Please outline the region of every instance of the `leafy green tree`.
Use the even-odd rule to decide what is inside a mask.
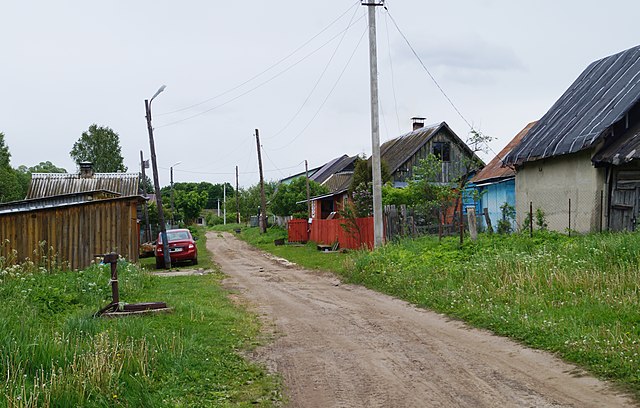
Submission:
[[[10,166],[10,159],[11,155],[9,151],[9,149],[5,142],[5,137],[4,133],[0,132],[0,168],[9,168]]]
[[[258,214],[258,209],[261,205],[260,192],[260,185],[256,184],[247,188],[241,188],[239,193],[241,218],[244,220],[248,220],[250,216]],[[275,182],[265,182],[265,194],[268,208],[267,211],[269,211],[269,203],[273,194],[275,191],[277,183]]]
[[[49,161],[45,161],[38,164],[34,166],[28,168],[28,173],[67,173],[66,169],[58,167]]]
[[[349,191],[352,193],[356,188],[362,184],[372,184],[372,163],[363,157],[358,157],[355,162],[354,167],[354,174]],[[386,162],[382,161],[381,164],[381,172],[382,184],[388,183],[391,179],[391,175],[388,169]]]
[[[279,184],[277,190],[271,200],[271,210],[275,215],[286,216],[301,216],[301,218],[307,218],[307,206],[306,202],[297,204],[296,203],[302,201],[306,201],[306,178],[303,176],[293,179],[289,184]],[[328,188],[310,179],[309,184],[311,197],[328,193]]]
[[[205,206],[206,209],[217,209],[218,201],[222,202],[225,195],[223,189],[226,184],[226,191],[227,205],[231,201],[235,201],[235,191],[229,183],[221,184],[214,184],[207,182],[202,182],[198,183],[192,182],[182,182],[180,183],[174,183],[174,192],[179,191],[187,192],[194,191],[200,193],[205,192],[207,195],[207,202]],[[170,199],[170,193],[171,187],[167,186],[161,189],[163,200]]]
[[[194,223],[197,218],[205,207],[207,200],[207,192],[202,192],[192,191],[186,192],[182,191],[174,192],[175,196],[175,204],[176,210],[182,217],[182,218],[187,225]]]
[[[127,168],[124,164],[124,160],[122,155],[119,137],[117,133],[108,127],[104,127],[92,124],[87,131],[83,132],[80,138],[74,144],[70,154],[74,161],[78,164],[85,161],[92,162],[93,166],[95,172],[103,173],[116,172],[126,172]]]

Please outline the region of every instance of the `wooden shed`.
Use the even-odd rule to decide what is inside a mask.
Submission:
[[[15,249],[17,257],[15,261],[20,262],[28,258],[34,260],[34,256],[39,257],[42,249],[53,248],[57,264],[75,269],[79,269],[89,266],[96,254],[104,254],[112,251],[120,254],[131,262],[138,262],[139,228],[136,212],[137,206],[145,199],[140,196],[121,196],[117,193],[102,190],[32,199],[0,205],[0,242],[4,243],[0,248],[0,255],[10,258]]]

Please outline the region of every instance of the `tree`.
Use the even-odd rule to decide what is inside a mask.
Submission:
[[[5,136],[4,133],[0,132],[0,168],[10,168],[10,160],[11,154],[9,153],[9,149],[4,140]]]
[[[279,184],[277,190],[271,200],[271,210],[275,215],[284,216],[293,216],[307,219],[307,207],[306,200],[307,196],[306,191],[306,178],[302,176],[294,179],[288,184]],[[328,193],[328,188],[310,179],[309,184],[311,197]],[[302,201],[306,201],[303,203],[295,204]]]
[[[239,192],[240,198],[240,207],[241,217],[247,221],[252,215],[257,215],[261,200],[260,197],[260,184],[256,184],[247,188],[241,188]],[[265,182],[265,194],[267,202],[269,202],[276,188],[276,182]]]
[[[182,217],[186,224],[191,224],[199,217],[207,202],[207,193],[203,192],[191,191],[187,192],[181,191],[174,191],[175,197],[175,204],[176,210]]]
[[[81,137],[74,144],[70,154],[72,158],[78,165],[85,161],[92,162],[94,171],[99,173],[120,172],[126,172],[127,168],[124,164],[124,160],[121,154],[121,148],[118,134],[108,127],[97,126],[96,124],[92,124],[87,131],[82,133]]]

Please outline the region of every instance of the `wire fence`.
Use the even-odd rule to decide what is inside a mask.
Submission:
[[[488,208],[483,202],[467,203],[465,207],[459,205],[453,208],[427,210],[403,206],[384,206],[385,233],[387,240],[425,235],[447,236],[468,234],[472,230],[489,233],[510,233],[517,232],[533,234],[534,231],[543,230],[559,232],[570,235],[599,232],[611,229],[634,231],[637,219],[634,215],[634,208],[630,205],[611,206],[610,214],[607,210],[605,191],[598,191],[594,194],[574,192],[570,194],[550,193],[537,196],[528,201],[523,200],[513,205],[506,203],[493,203],[494,208]],[[476,226],[470,230],[469,221]]]

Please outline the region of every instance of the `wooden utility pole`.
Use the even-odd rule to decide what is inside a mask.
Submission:
[[[240,224],[241,220],[240,219],[240,214],[239,193],[239,178],[238,167],[237,165],[235,169],[236,171],[236,189],[235,193],[236,197],[236,223]]]
[[[151,157],[154,181],[154,185],[160,228],[162,242],[164,251],[163,250],[164,265],[165,269],[171,269],[171,259],[169,253],[169,248],[167,236],[161,195],[159,181],[153,133],[151,110],[151,103],[155,97],[161,93],[166,88],[163,84],[152,97],[150,100],[145,100],[145,108],[148,132],[149,136]]]
[[[257,144],[257,152],[259,169],[260,183],[261,205],[259,219],[259,223],[262,233],[266,233],[267,228],[266,207],[266,200],[264,188],[264,182],[263,169],[261,155],[261,147],[259,137],[259,130],[255,129],[256,140]]]
[[[312,215],[311,214],[310,190],[309,180],[308,169],[308,162],[309,161],[305,160],[305,164],[306,184],[307,206],[308,212],[308,219],[310,219]]]
[[[223,187],[223,225],[226,225],[226,182],[224,182]]]
[[[146,164],[143,157],[143,152],[141,149],[140,154],[141,165],[142,183],[141,181],[143,196],[145,198],[144,207],[145,227],[145,242],[151,242],[151,229],[149,221],[148,209],[147,196],[146,188],[144,186],[144,182],[146,182],[146,176],[145,172]]]
[[[374,245],[376,248],[380,247],[384,244],[382,212],[382,186],[381,169],[379,125],[378,84],[376,33],[376,29],[375,14],[377,6],[384,6],[384,0],[362,0],[362,5],[368,6],[369,34],[370,66],[371,119],[372,143],[372,163],[373,197],[374,235]]]

